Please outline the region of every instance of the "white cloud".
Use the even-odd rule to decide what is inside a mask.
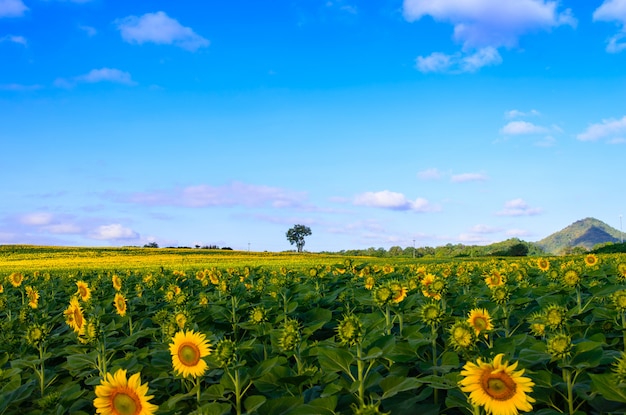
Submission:
[[[476,181],[484,181],[488,179],[489,178],[485,175],[481,173],[464,173],[460,174],[452,175],[451,180],[452,182],[457,183]]]
[[[405,194],[385,190],[377,192],[366,192],[356,196],[353,202],[356,205],[381,208],[395,210],[410,210],[418,212],[430,212],[439,210],[439,208],[431,204],[425,198],[418,198],[413,201],[406,198]]]
[[[51,233],[56,234],[77,234],[81,233],[81,228],[75,224],[67,223],[59,223],[57,224],[49,225],[44,227],[45,230]]]
[[[577,135],[577,138],[582,141],[596,141],[599,139],[607,137],[611,137],[615,138],[616,135],[626,134],[626,116],[625,116],[618,120],[612,119],[605,119],[600,123],[592,124],[583,132]]]
[[[506,235],[513,237],[523,237],[528,236],[531,234],[528,231],[520,229],[511,229],[506,231]]]
[[[531,116],[539,116],[540,114],[538,111],[533,109],[528,112],[525,112],[514,109],[515,110],[506,111],[505,114],[505,118],[510,119],[526,117]]]
[[[135,239],[139,238],[139,234],[131,229],[124,226],[120,224],[111,224],[109,225],[103,225],[96,228],[90,235],[91,238],[99,240],[122,240]]]
[[[162,11],[154,13],[146,13],[140,17],[134,16],[130,16],[116,21],[117,25],[122,37],[126,42],[140,44],[146,43],[167,44],[172,44],[187,50],[194,51],[198,49],[209,45],[209,41],[201,36],[195,33],[191,28],[182,26],[176,19],[171,18]]]
[[[234,182],[227,185],[221,186],[199,185],[170,190],[150,192],[140,192],[132,194],[128,199],[131,203],[150,205],[159,205],[182,206],[195,208],[221,206],[262,206],[267,204],[277,208],[301,207],[305,198],[305,194],[274,187],[259,185],[254,185],[238,182]]]
[[[487,225],[482,224],[478,224],[478,225],[473,226],[470,231],[473,233],[484,234],[490,234],[500,232],[501,230],[500,228],[494,227]]]
[[[417,177],[422,180],[435,180],[440,179],[442,175],[440,171],[438,169],[434,168],[428,168],[430,169],[423,170],[417,173]]]
[[[20,0],[0,0],[0,18],[5,17],[16,17],[23,16],[24,12],[28,10],[28,7]]]
[[[5,35],[7,36],[0,37],[0,42],[8,42],[20,44],[24,46],[27,46],[27,41],[25,37],[17,35]]]
[[[130,73],[113,68],[101,68],[99,69],[94,69],[86,74],[75,77],[69,80],[61,78],[55,80],[54,85],[61,88],[70,88],[74,87],[76,83],[90,83],[109,82],[132,86],[138,84],[132,80]]]
[[[103,68],[99,69],[93,69],[88,73],[84,75],[77,77],[76,80],[78,81],[90,83],[105,82],[110,82],[124,84],[129,85],[133,85],[136,83],[131,79],[131,75],[127,72],[112,68]]]
[[[417,57],[416,62],[416,68],[423,73],[460,73],[475,72],[485,66],[501,64],[502,60],[501,57],[496,49],[492,47],[486,47],[478,50],[474,53],[459,53],[448,55],[439,52],[435,52],[430,55],[425,57],[421,56]]]
[[[26,214],[20,216],[19,222],[26,225],[34,226],[38,226],[47,225],[53,222],[53,215],[49,213],[45,212],[34,212]]]
[[[534,208],[529,206],[523,199],[519,198],[505,202],[504,209],[496,213],[497,215],[502,216],[528,216],[537,215],[543,211],[539,208]]]
[[[84,31],[87,35],[91,37],[96,35],[97,34],[97,30],[93,27],[85,25],[80,25],[79,28],[80,29]]]
[[[626,49],[626,42],[621,41],[626,38],[626,0],[606,0],[593,12],[593,20],[596,21],[618,22],[621,26],[621,31],[610,38],[607,43],[606,51],[610,53],[618,53]]]
[[[516,45],[519,37],[525,33],[546,30],[565,24],[574,26],[576,22],[569,9],[561,13],[557,12],[557,2],[540,0],[518,0],[514,1],[490,0],[404,0],[403,11],[405,19],[412,22],[420,19],[425,16],[430,16],[437,21],[448,22],[454,25],[454,38],[463,44],[463,48],[503,47],[511,47]]]
[[[511,121],[504,126],[500,131],[502,134],[509,135],[517,135],[536,134],[540,134],[545,133],[549,131],[547,128],[540,126],[534,124],[526,121]]]

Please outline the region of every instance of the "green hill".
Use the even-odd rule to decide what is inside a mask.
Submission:
[[[535,243],[547,253],[556,255],[561,254],[575,247],[580,247],[586,250],[590,250],[598,244],[610,242],[620,242],[621,238],[620,231],[595,218],[586,218],[575,222],[563,229]]]

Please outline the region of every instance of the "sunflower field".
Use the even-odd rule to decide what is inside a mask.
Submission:
[[[288,263],[264,262],[263,256],[245,255],[226,264],[192,261],[148,267],[108,265],[29,267],[18,255],[0,265],[0,415],[73,414],[131,415],[184,414],[328,415],[333,414],[478,414],[511,415],[527,412],[537,414],[626,414],[626,257],[619,254],[589,255],[503,259],[454,259],[436,262],[417,259],[384,263],[366,258],[353,259],[306,256]],[[45,260],[58,265],[53,255]]]

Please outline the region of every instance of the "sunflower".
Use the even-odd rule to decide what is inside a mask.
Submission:
[[[114,274],[112,277],[112,282],[113,286],[116,291],[120,291],[122,287],[122,281],[118,274]]]
[[[546,326],[552,329],[557,329],[562,327],[565,325],[567,317],[567,308],[554,304],[549,304],[546,308],[544,312],[545,318],[545,322]]]
[[[370,275],[365,278],[365,280],[364,287],[369,290],[372,290],[375,284],[375,278],[372,276]]]
[[[24,275],[18,272],[12,272],[14,273],[10,274],[8,278],[10,283],[15,287],[19,287],[22,283],[24,279]]]
[[[618,384],[622,383],[626,383],[626,353],[622,352],[620,357],[614,362],[611,369],[616,380]]]
[[[592,267],[598,264],[599,260],[596,254],[589,254],[585,256],[584,261],[586,266],[591,267]]]
[[[550,263],[548,259],[546,258],[539,258],[537,261],[537,265],[540,270],[546,272],[544,271],[548,271],[550,267]]]
[[[618,277],[622,280],[626,279],[626,262],[621,262],[617,264]]]
[[[436,325],[440,323],[444,315],[439,302],[431,302],[425,304],[420,308],[419,315],[422,321],[426,324],[432,326]]]
[[[218,341],[215,347],[215,351],[214,355],[221,367],[227,367],[237,359],[237,349],[236,345],[232,340],[228,339],[223,339]]]
[[[546,350],[552,355],[554,359],[562,359],[571,355],[572,345],[571,337],[568,335],[563,333],[559,333],[551,337],[547,341]]]
[[[0,294],[4,292],[4,288],[2,284],[0,282]]]
[[[493,326],[491,322],[491,317],[486,309],[475,308],[469,312],[467,321],[474,329],[476,336],[477,336],[482,332],[492,330]]]
[[[38,303],[40,296],[39,292],[31,286],[26,286],[25,290],[28,298],[29,299],[28,304],[32,309],[36,309],[38,307]]]
[[[116,293],[114,299],[113,303],[115,307],[117,314],[123,317],[126,315],[127,308],[126,301],[124,295],[120,293]]]
[[[578,271],[575,270],[571,268],[566,270],[562,276],[562,281],[565,286],[571,287],[575,287],[581,284],[582,279]]]
[[[187,331],[180,331],[175,334],[169,347],[172,358],[172,363],[175,371],[184,377],[191,376],[195,378],[204,374],[208,367],[207,363],[202,358],[211,354],[210,344],[203,333],[194,332],[192,329]]]
[[[470,349],[475,343],[476,337],[475,337],[473,328],[465,321],[458,321],[449,328],[450,335],[449,340],[454,349],[458,351]]]
[[[444,293],[446,288],[445,282],[440,278],[436,277],[434,274],[428,273],[423,278],[421,282],[422,286],[422,292],[424,296],[432,298],[436,300],[441,300],[442,296],[442,293]]]
[[[506,281],[506,278],[500,271],[496,270],[492,270],[490,274],[486,276],[485,277],[485,282],[489,288],[499,287],[504,285]]]
[[[459,383],[461,390],[469,394],[469,401],[476,406],[483,406],[487,413],[493,415],[516,415],[521,411],[527,412],[532,411],[532,404],[536,400],[526,394],[531,393],[534,383],[530,378],[522,376],[525,370],[514,371],[517,367],[517,362],[510,365],[506,362],[502,362],[504,354],[500,353],[494,358],[492,363],[487,363],[478,358],[477,363],[469,362],[465,364],[461,373],[464,378]]]
[[[611,300],[613,304],[619,311],[624,312],[626,311],[626,290],[622,289],[615,292],[611,294]]]
[[[152,415],[157,411],[158,406],[148,402],[153,396],[146,396],[148,389],[148,384],[141,384],[140,373],[136,373],[127,379],[125,369],[119,369],[113,374],[107,373],[105,379],[102,379],[100,385],[96,386],[95,391],[96,397],[93,402],[96,409],[96,413],[104,415]]]
[[[393,293],[392,300],[393,303],[397,304],[401,302],[407,297],[408,289],[406,286],[397,281],[393,281],[389,283],[389,287],[390,287]]]
[[[361,342],[364,334],[363,324],[357,316],[353,314],[347,314],[339,323],[336,329],[339,342],[342,346],[353,346]]]
[[[249,317],[249,321],[255,325],[260,324],[266,321],[267,319],[267,310],[262,306],[256,306],[250,310]]]
[[[66,322],[76,333],[80,334],[84,332],[85,326],[85,320],[82,309],[76,297],[73,297],[70,301],[69,305],[64,312]]]
[[[83,302],[88,302],[91,297],[91,291],[86,282],[82,281],[78,281],[76,282],[77,288],[77,292],[74,294],[78,295]]]

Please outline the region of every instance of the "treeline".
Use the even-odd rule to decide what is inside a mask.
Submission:
[[[512,238],[505,241],[495,243],[483,246],[474,245],[454,244],[449,243],[443,246],[433,247],[411,247],[391,246],[388,251],[384,248],[377,248],[371,247],[366,249],[344,250],[331,253],[349,256],[399,257],[414,257],[418,258],[429,257],[438,257],[442,258],[459,257],[475,257],[498,256],[515,257],[533,255],[540,255],[544,254],[543,250],[534,244],[530,242],[523,241],[517,238]]]

